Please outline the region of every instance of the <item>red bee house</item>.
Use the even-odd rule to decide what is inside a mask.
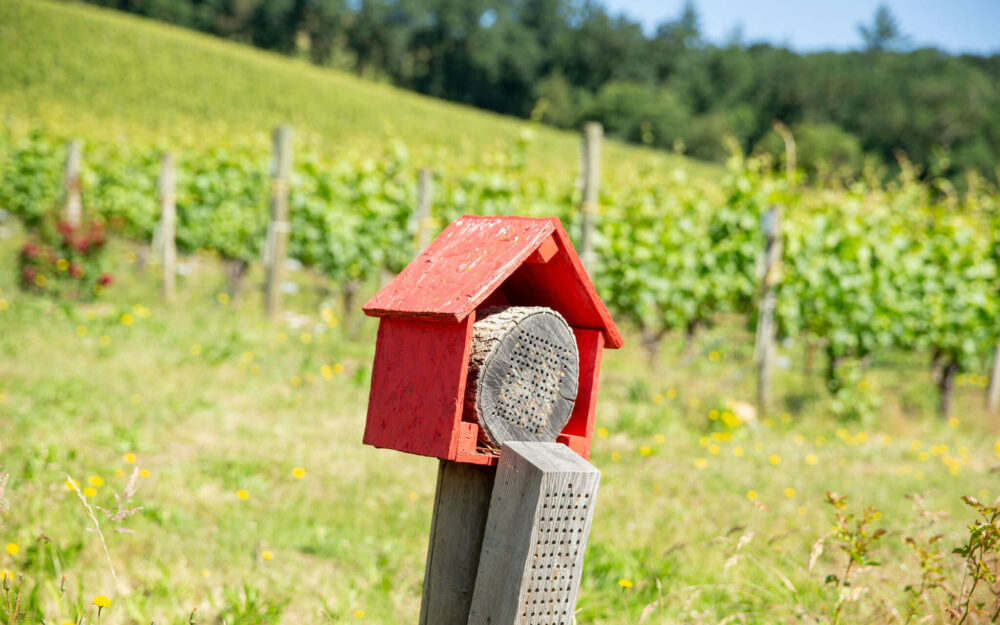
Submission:
[[[365,314],[380,318],[364,441],[368,445],[454,461],[495,465],[497,454],[478,445],[480,424],[462,409],[476,312],[497,305],[546,306],[560,313],[573,330],[579,352],[580,383],[573,412],[558,438],[585,459],[589,458],[593,430],[599,369],[603,347],[620,348],[623,339],[586,274],[559,219],[465,215],[448,226],[422,253],[363,307]]]

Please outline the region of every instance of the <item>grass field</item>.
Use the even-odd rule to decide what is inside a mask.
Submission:
[[[15,123],[33,124],[85,138],[118,139],[176,147],[213,140],[234,142],[267,135],[277,123],[290,122],[297,130],[297,140],[315,143],[334,156],[347,147],[383,146],[390,140],[402,140],[418,159],[429,165],[505,150],[527,130],[534,135],[528,155],[533,168],[548,171],[577,171],[579,135],[426,97],[297,60],[152,21],[86,5],[30,0],[0,0],[0,41],[5,57],[0,73],[0,114],[8,114]],[[716,168],[664,153],[611,142],[605,148],[605,169],[609,176],[635,159],[666,170],[682,163],[691,170],[712,172]]]
[[[56,624],[95,614],[91,597],[106,594],[113,603],[102,615],[103,623],[186,623],[195,607],[197,622],[256,623],[348,622],[389,624],[416,619],[436,469],[436,461],[361,446],[375,322],[357,317],[346,321],[337,302],[321,302],[304,271],[292,275],[304,288],[288,303],[294,313],[277,325],[263,321],[255,296],[236,309],[220,295],[226,280],[212,258],[199,258],[197,275],[182,284],[182,301],[170,307],[158,301],[155,276],[135,265],[136,249],[120,242],[112,250],[118,276],[106,299],[95,303],[63,304],[18,293],[10,270],[0,274],[0,461],[10,475],[0,533],[0,568],[25,575],[30,618]],[[726,402],[751,398],[750,337],[733,321],[700,336],[693,355],[682,355],[679,343],[666,345],[655,373],[646,366],[636,342],[605,356],[593,459],[604,473],[576,617],[580,623],[827,622],[837,603],[838,589],[823,579],[844,569],[846,557],[832,542],[809,571],[810,548],[832,527],[825,491],[850,495],[850,510],[875,505],[888,533],[875,553],[882,566],[867,567],[853,577],[853,587],[869,590],[843,608],[844,622],[895,622],[905,611],[904,586],[919,580],[920,568],[901,538],[942,534],[947,551],[960,543],[974,514],[959,501],[960,494],[996,497],[997,427],[980,414],[981,388],[966,385],[958,391],[958,419],[947,425],[929,415],[934,398],[925,372],[876,369],[864,381],[883,406],[873,423],[832,422],[816,377],[804,376],[794,348],[785,349],[792,363],[779,374],[781,414],[738,425]],[[109,509],[134,469],[144,471],[132,503],[143,509],[120,524],[136,533],[117,533],[98,510],[118,584],[81,498],[66,485],[68,476],[97,492],[87,500]],[[19,234],[0,241],[0,258],[13,258]],[[948,579],[960,580],[960,561],[948,555]]]

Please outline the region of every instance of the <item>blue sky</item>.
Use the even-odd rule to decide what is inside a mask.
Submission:
[[[744,42],[766,41],[787,46],[799,51],[842,50],[860,47],[860,40],[856,26],[859,22],[870,23],[880,1],[874,0],[695,0],[703,32],[712,42],[723,43],[740,26]],[[897,19],[903,33],[916,45],[931,45],[953,52],[1000,53],[1000,0],[891,0],[885,2]],[[685,0],[603,0],[612,13],[623,12],[642,23],[648,32],[652,32],[656,24],[679,15]]]

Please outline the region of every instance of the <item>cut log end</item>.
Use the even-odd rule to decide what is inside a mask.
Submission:
[[[497,307],[485,310],[474,326],[465,403],[467,412],[473,415],[480,425],[480,439],[486,446],[498,449],[507,441],[555,441],[571,415],[577,394],[579,374],[579,355],[574,335],[570,327],[559,313],[545,307]]]

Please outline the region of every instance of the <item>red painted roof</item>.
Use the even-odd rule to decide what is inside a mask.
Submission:
[[[458,322],[465,318],[502,285],[512,301],[525,305],[547,305],[559,311],[572,326],[600,330],[604,333],[606,345],[614,349],[622,345],[622,338],[607,309],[598,296],[558,218],[540,218],[465,215],[451,224],[395,278],[363,306],[365,313],[377,317],[399,317]],[[525,263],[541,245],[553,237],[559,249],[547,263]]]

